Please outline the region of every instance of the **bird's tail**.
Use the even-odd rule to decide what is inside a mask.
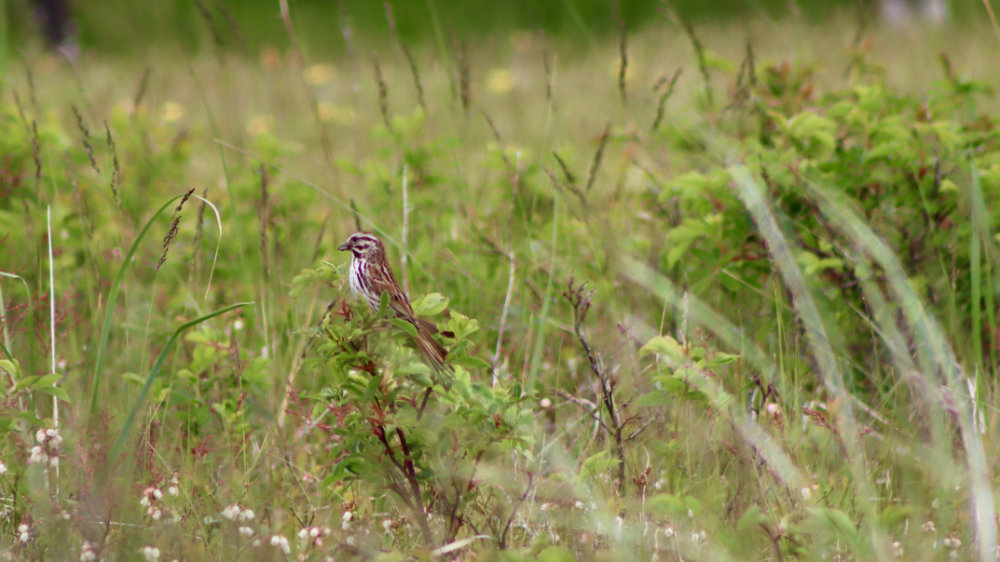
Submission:
[[[446,364],[447,350],[436,341],[432,336],[433,332],[428,331],[417,324],[418,332],[416,343],[422,354],[435,370],[439,371],[443,371],[447,370]]]

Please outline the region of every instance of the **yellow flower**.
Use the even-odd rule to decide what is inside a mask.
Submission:
[[[305,78],[306,82],[312,85],[318,85],[330,82],[336,74],[334,66],[331,64],[316,64],[308,67],[305,71]]]
[[[269,115],[257,115],[250,119],[247,125],[247,131],[252,135],[258,135],[270,132],[272,124],[272,117]]]
[[[487,77],[487,89],[494,93],[503,94],[509,92],[513,87],[514,83],[512,73],[507,69],[500,68],[491,70]]]
[[[179,103],[171,101],[167,101],[162,105],[160,115],[161,120],[167,123],[177,122],[184,114],[184,107]]]
[[[319,119],[324,122],[333,122],[340,125],[350,125],[354,124],[355,116],[353,109],[349,107],[337,105],[327,102],[319,102],[318,107]]]

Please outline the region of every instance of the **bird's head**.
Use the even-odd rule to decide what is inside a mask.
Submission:
[[[378,237],[371,233],[365,232],[356,232],[349,237],[343,244],[337,248],[341,251],[351,251],[355,258],[364,259],[371,259],[383,252],[382,244]]]

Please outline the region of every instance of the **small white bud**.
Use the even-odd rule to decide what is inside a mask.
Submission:
[[[271,545],[281,550],[286,555],[290,553],[290,547],[287,538],[279,535],[273,535],[271,538]]]
[[[48,464],[48,457],[42,449],[41,446],[37,446],[32,447],[28,461],[29,464],[33,464],[37,463],[44,464]]]
[[[222,512],[222,516],[226,519],[231,521],[235,521],[238,517],[240,515],[241,509],[238,504],[232,504],[224,509]]]

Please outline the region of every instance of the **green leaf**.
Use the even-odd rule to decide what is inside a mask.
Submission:
[[[713,232],[713,228],[706,219],[687,218],[677,227],[670,230],[667,234],[666,239],[666,243],[669,247],[667,255],[667,266],[672,267],[677,264],[680,260],[687,252],[691,245],[699,238],[706,237],[710,238]]]
[[[483,359],[475,356],[462,355],[453,358],[449,356],[448,362],[452,364],[457,365],[470,369],[486,369],[491,367],[491,364]]]
[[[412,362],[401,366],[397,369],[397,373],[401,375],[428,375],[432,372],[429,366],[422,362]]]
[[[18,361],[15,359],[6,359],[4,360],[0,360],[0,370],[4,371],[12,375],[16,379],[20,379],[21,373]]]
[[[608,474],[612,468],[617,464],[617,460],[611,457],[610,452],[606,450],[602,450],[586,459],[583,463],[580,471],[587,475],[594,476]]]
[[[759,531],[760,525],[767,524],[768,520],[766,515],[762,512],[760,507],[755,505],[750,505],[744,512],[737,523],[737,529],[741,532],[750,532]]]
[[[685,360],[686,353],[683,347],[673,337],[669,336],[657,336],[648,341],[639,351],[640,355],[655,354],[664,356],[668,358],[677,365],[681,363]]]
[[[449,300],[439,293],[430,293],[418,299],[412,303],[414,311],[417,316],[434,316],[439,314],[445,310],[449,304]]]
[[[414,338],[418,338],[418,332],[415,326],[410,322],[406,320],[398,318],[391,318],[390,321],[391,323]]]
[[[889,528],[899,525],[913,515],[915,511],[912,507],[904,505],[888,505],[883,510],[879,516],[883,526]]]
[[[704,363],[704,367],[709,369],[718,367],[732,363],[739,359],[739,355],[717,352],[709,359]]]
[[[690,496],[678,496],[673,494],[665,493],[655,495],[647,500],[646,507],[652,513],[663,516],[672,517],[687,517],[688,511],[697,512],[700,508],[700,503],[694,498]]]
[[[811,517],[812,523],[820,527],[825,529],[855,545],[857,545],[862,542],[862,538],[854,522],[847,514],[840,510],[831,508],[820,508],[812,507],[807,509]]]
[[[53,386],[43,386],[36,389],[38,392],[50,395],[68,403],[70,400],[67,390],[63,387],[59,386]]]
[[[673,401],[672,397],[663,392],[648,392],[636,399],[635,404],[638,407],[655,407],[668,405],[674,402]]]
[[[538,553],[536,560],[540,562],[573,562],[579,559],[577,556],[573,554],[570,550],[563,546],[550,545]]]

